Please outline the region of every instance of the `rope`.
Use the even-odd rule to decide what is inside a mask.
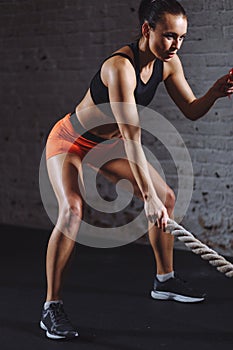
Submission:
[[[193,236],[193,234],[188,231],[174,221],[175,220],[168,219],[168,223],[167,228],[170,232],[188,247],[194,253],[201,256],[201,258],[209,262],[212,266],[216,267],[218,271],[225,274],[228,277],[233,277],[233,264],[229,262],[223,257]]]

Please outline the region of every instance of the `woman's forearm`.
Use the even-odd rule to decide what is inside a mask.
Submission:
[[[190,103],[188,109],[187,107],[185,115],[192,120],[196,120],[200,118],[206,114],[214,104],[217,99],[224,97],[230,96],[233,92],[233,83],[231,79],[229,74],[224,76],[217,80],[214,84],[203,97],[194,100]]]
[[[135,179],[141,192],[143,199],[146,200],[151,196],[157,196],[156,192],[153,185],[149,172],[148,165],[145,155],[145,154],[142,148],[141,142],[138,140],[126,139],[128,140],[124,140],[125,149],[128,160]]]
[[[188,110],[187,108],[186,117],[189,119],[194,121],[200,118],[206,114],[211,108],[214,104],[217,99],[217,98],[211,88],[205,95],[201,97],[196,99],[192,102],[190,104]]]
[[[133,139],[131,138],[124,139],[125,147],[126,154],[134,177],[141,192],[142,198],[144,201],[144,207],[146,216],[150,222],[154,224],[157,222],[158,228],[162,228],[165,230],[167,224],[168,216],[167,210],[162,202],[159,198],[153,185],[151,177],[149,172],[148,163],[145,156],[144,152],[142,148],[141,142],[134,137]]]

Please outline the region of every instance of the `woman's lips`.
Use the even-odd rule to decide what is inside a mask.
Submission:
[[[168,57],[172,58],[176,53],[174,52],[169,52],[168,55]]]

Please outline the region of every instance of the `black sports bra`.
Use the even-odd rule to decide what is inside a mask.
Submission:
[[[118,55],[127,58],[131,62],[135,69],[137,84],[134,93],[136,103],[143,106],[147,106],[152,100],[159,84],[163,79],[163,61],[156,59],[155,63],[154,63],[152,75],[147,83],[143,82],[140,77],[140,71],[139,52],[138,41],[127,45],[133,50],[135,64],[127,54],[120,52],[113,54],[105,59],[102,64],[107,60],[112,57]],[[93,100],[96,105],[109,102],[108,88],[102,82],[100,73],[101,71],[101,66],[100,68],[91,81],[90,86],[90,90],[91,96]]]

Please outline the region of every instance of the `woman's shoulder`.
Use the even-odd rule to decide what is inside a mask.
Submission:
[[[107,66],[113,64],[114,66],[117,64],[121,65],[125,63],[127,64],[129,61],[134,67],[134,54],[129,44],[122,46],[114,51],[103,61],[103,65],[106,63]]]
[[[102,70],[103,71],[106,69],[124,69],[129,70],[133,72],[134,68],[134,55],[129,45],[125,45],[114,51],[104,60],[101,71]]]
[[[106,60],[104,62],[101,68],[101,78],[104,84],[108,87],[109,82],[114,80],[118,80],[120,82],[126,81],[134,86],[136,83],[136,75],[134,65],[134,56],[131,51],[130,47],[124,46],[119,49],[113,52],[111,56]]]

